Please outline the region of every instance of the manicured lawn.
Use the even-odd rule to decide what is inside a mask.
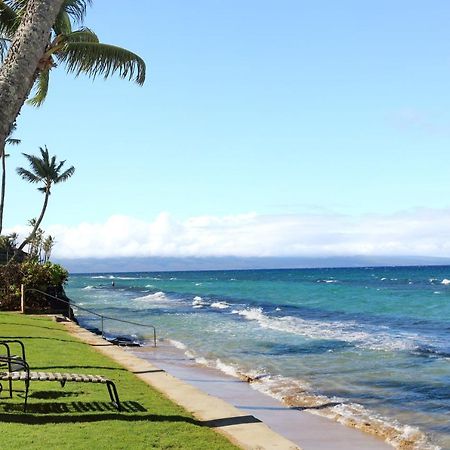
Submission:
[[[0,398],[0,448],[5,450],[20,449],[187,449],[236,449],[233,445],[223,437],[212,430],[204,427],[182,408],[177,406],[113,361],[98,353],[86,344],[74,339],[60,325],[45,317],[27,316],[11,313],[0,313],[0,338],[16,338],[24,341],[31,370],[38,371],[79,373],[104,375],[116,383],[124,411],[118,412],[111,403],[105,384],[67,383],[63,389],[57,382],[31,382],[28,412],[23,413],[23,382],[14,382],[13,399],[9,398],[7,383],[3,383],[4,389]]]

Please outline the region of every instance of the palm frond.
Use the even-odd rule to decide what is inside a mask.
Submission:
[[[87,7],[92,5],[93,1],[91,0],[65,0],[63,4],[62,9],[70,16],[79,23],[82,23],[86,14]]]
[[[64,42],[68,43],[87,42],[99,43],[99,40],[96,34],[90,29],[86,27],[80,29],[66,34],[63,38]]]
[[[65,62],[67,71],[74,73],[77,77],[80,73],[84,73],[94,78],[101,74],[106,78],[117,72],[120,77],[132,80],[141,85],[144,83],[146,69],[144,61],[139,56],[134,53],[119,47],[105,44],[90,42],[68,42],[64,47],[59,56],[61,61]]]
[[[8,145],[16,145],[16,146],[20,144],[21,142],[21,140],[20,139],[8,138],[7,138],[5,142]]]
[[[33,97],[27,100],[27,103],[33,106],[37,107],[41,106],[47,96],[49,83],[49,76],[51,70],[47,69],[40,72],[38,77],[35,83],[35,93]]]
[[[25,180],[31,183],[37,183],[41,181],[41,178],[32,173],[32,172],[21,167],[20,167],[16,169],[16,171],[18,174],[20,176]]]
[[[27,159],[30,166],[31,171],[40,179],[45,178],[47,174],[48,161],[43,160],[37,156],[23,153],[21,154]]]
[[[57,17],[53,26],[53,29],[56,35],[67,34],[72,32],[72,26],[69,15],[68,14],[64,9],[61,9]]]
[[[7,0],[6,3],[8,3],[10,7],[16,11],[18,11],[26,8],[27,4],[29,0]]]
[[[0,0],[0,33],[3,37],[12,38],[17,29],[20,22],[18,11],[14,8],[8,5],[8,3],[3,0]]]
[[[57,177],[54,181],[55,185],[57,183],[68,181],[67,180],[74,174],[75,170],[74,166],[72,166],[69,168]]]

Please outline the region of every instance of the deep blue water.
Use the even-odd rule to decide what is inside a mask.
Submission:
[[[380,268],[266,270],[96,274],[71,275],[66,292],[76,303],[106,315],[156,325],[159,338],[168,339],[200,362],[231,372],[260,376],[258,388],[291,404],[302,406],[339,403],[322,414],[337,415],[344,421],[351,419],[369,424],[390,439],[409,439],[415,442],[416,448],[432,448],[432,443],[450,450],[450,267],[388,267]],[[150,330],[108,322],[107,327],[111,333],[135,335],[141,339],[150,338]],[[98,321],[79,311],[83,324],[99,327]]]

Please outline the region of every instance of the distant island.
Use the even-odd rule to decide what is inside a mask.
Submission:
[[[72,273],[120,272],[155,271],[181,271],[204,270],[231,270],[264,269],[311,268],[327,268],[379,266],[415,266],[438,265],[450,265],[450,258],[445,258],[422,256],[354,256],[332,257],[233,257],[139,257],[105,258],[53,259],[68,269]]]

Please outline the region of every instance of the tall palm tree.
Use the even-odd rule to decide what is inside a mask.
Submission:
[[[4,0],[0,0],[0,30],[2,37],[15,35],[5,59],[0,69],[0,155],[4,150],[5,142],[24,102],[29,94],[35,79],[38,65],[48,43],[51,29],[60,11],[64,0],[26,0],[20,22],[14,32],[15,21],[10,20],[15,13],[14,9],[8,6]]]
[[[3,228],[3,217],[5,200],[6,184],[6,160],[7,154],[4,148],[0,155],[1,161],[2,172],[1,177],[0,200],[0,236]],[[18,139],[12,138],[11,135],[16,129],[16,125],[14,123],[12,129],[6,140],[6,145],[19,145],[21,141]]]
[[[21,167],[17,168],[17,173],[25,180],[31,183],[41,183],[44,185],[37,189],[45,195],[43,206],[39,217],[35,222],[31,233],[22,243],[17,250],[22,250],[34,237],[41,223],[47,208],[49,197],[51,193],[51,187],[55,184],[67,181],[75,172],[75,168],[72,166],[62,172],[65,161],[56,162],[56,156],[50,157],[47,147],[40,149],[41,157],[30,155],[23,153],[30,165],[30,171]]]
[[[39,105],[45,97],[48,87],[49,72],[55,64],[54,59],[65,64],[68,71],[77,74],[84,73],[92,77],[99,75],[107,77],[114,73],[132,79],[135,75],[135,81],[141,85],[145,79],[145,64],[142,59],[133,53],[120,48],[99,43],[94,33],[84,28],[72,32],[72,21],[82,23],[87,7],[93,0],[0,0],[0,34],[2,38],[13,39],[4,62],[0,68],[0,154],[3,152],[6,138],[33,86],[36,82],[36,92],[32,103]]]
[[[87,28],[83,27],[73,31],[73,23],[83,24],[87,6],[91,4],[93,0],[64,0],[61,8],[52,27],[52,32],[44,53],[39,61],[36,72],[34,96],[27,102],[35,106],[40,106],[46,98],[48,90],[50,70],[60,64],[65,64],[67,72],[73,73],[77,76],[82,73],[94,78],[100,74],[107,78],[116,72],[123,78],[133,79],[139,84],[143,84],[145,77],[145,63],[139,56],[132,52],[116,46],[100,43],[98,38],[94,32]],[[2,2],[9,13],[5,17],[3,28],[4,33],[10,35],[16,32],[28,0],[0,0],[0,11]]]

